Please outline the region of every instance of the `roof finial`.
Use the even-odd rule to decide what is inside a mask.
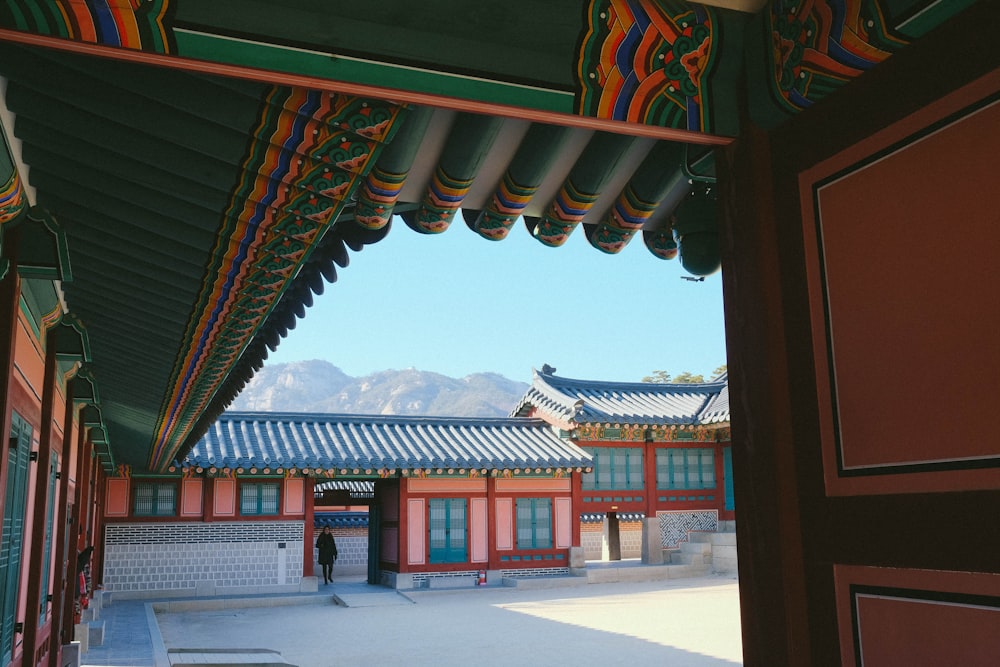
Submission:
[[[548,375],[553,375],[557,369],[547,364],[543,364],[541,370],[542,373]]]

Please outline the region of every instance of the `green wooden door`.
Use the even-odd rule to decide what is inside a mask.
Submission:
[[[0,665],[8,665],[12,658],[17,606],[17,595],[21,572],[21,562],[25,516],[28,466],[31,446],[31,427],[19,415],[13,413],[8,453],[8,474],[5,495],[4,512],[0,553],[0,622]]]
[[[438,498],[429,500],[429,550],[431,563],[450,563],[466,561],[466,534],[467,530],[466,511],[466,498]]]

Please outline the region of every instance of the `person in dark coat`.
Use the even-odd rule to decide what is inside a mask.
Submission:
[[[318,550],[318,562],[322,566],[325,584],[332,582],[332,567],[338,556],[335,540],[330,530],[329,526],[324,526],[321,533],[318,537],[316,543],[316,547]]]

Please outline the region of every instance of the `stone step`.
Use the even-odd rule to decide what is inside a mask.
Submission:
[[[203,667],[229,667],[236,665],[247,667],[265,667],[273,665],[292,665],[281,657],[280,652],[269,649],[188,649],[168,649],[168,658],[171,666],[176,665],[199,665]]]
[[[718,533],[709,533],[710,541],[713,547],[720,546],[731,546],[735,547],[737,543],[735,532],[720,532]]]
[[[700,555],[712,553],[712,543],[707,540],[705,541],[699,541],[681,542],[678,546],[682,553],[696,554]]]
[[[95,646],[101,646],[104,644],[105,630],[105,621],[101,620],[96,621],[91,621],[87,623],[88,629],[88,647]]]

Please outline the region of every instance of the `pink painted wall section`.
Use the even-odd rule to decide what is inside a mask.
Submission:
[[[202,516],[203,506],[203,481],[199,479],[182,480],[181,489],[181,516],[188,517]]]
[[[111,517],[128,516],[129,480],[126,478],[108,478],[106,484],[106,497],[105,516]]]
[[[294,478],[285,480],[284,486],[285,492],[285,514],[305,514],[304,490],[305,480]]]
[[[471,503],[471,540],[471,562],[488,562],[488,539],[487,500],[483,498],[472,498]]]
[[[214,479],[214,515],[219,516],[235,516],[236,504],[236,481],[228,479]]]
[[[485,493],[486,489],[486,479],[407,479],[407,488],[410,493],[423,493],[476,492]]]
[[[496,484],[497,492],[571,492],[571,480],[568,478],[560,479],[497,479]]]
[[[513,501],[509,498],[498,498],[496,501],[496,546],[497,550],[513,550],[513,516],[512,507]]]
[[[572,546],[572,498],[566,497],[560,497],[554,499],[555,531],[555,548],[568,548]]]
[[[407,504],[407,512],[408,526],[407,530],[408,546],[408,564],[424,564],[426,560],[425,545],[425,513],[424,506],[426,502],[422,499],[408,499]]]

